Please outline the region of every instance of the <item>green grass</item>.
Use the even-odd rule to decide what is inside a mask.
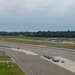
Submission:
[[[6,63],[4,63],[4,71],[3,68],[3,63],[0,63],[0,75],[27,75],[14,63],[12,63],[12,67],[13,66],[11,70],[8,66],[10,65]]]
[[[0,61],[7,61],[12,59],[8,56],[0,56]]]
[[[31,37],[19,36],[12,36],[14,37],[10,36],[0,36],[0,38],[1,40],[7,38],[5,39],[10,38],[14,38],[23,39],[34,40],[43,40],[45,38],[37,37]]]
[[[71,49],[75,49],[75,45],[63,45],[61,46],[55,46],[57,47],[64,48]]]
[[[5,41],[15,42],[28,44],[41,45],[51,45],[49,44],[54,45],[55,45],[55,43],[49,42],[45,42],[41,41],[43,42],[35,41],[31,40],[31,41],[25,39],[25,40],[18,39],[12,38],[3,38],[4,42]]]
[[[12,37],[0,37],[0,40],[8,41],[13,42],[21,43],[28,44],[41,45],[43,45],[55,47],[66,48],[71,49],[75,49],[75,45],[69,44],[59,43],[47,41],[41,40],[42,38],[41,39],[36,37],[37,38],[33,37],[25,37],[21,38],[23,37],[20,38],[19,36],[18,40],[16,36],[16,38]],[[60,38],[58,39],[67,40],[71,40],[71,37],[70,39],[68,38]],[[75,38],[72,38],[73,41]],[[41,41],[36,40],[39,39]]]

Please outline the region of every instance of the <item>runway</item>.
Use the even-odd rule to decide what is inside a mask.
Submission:
[[[13,47],[11,48],[0,47],[0,50],[2,50],[6,51],[19,66],[27,75],[75,75],[75,73],[71,71],[61,67],[46,60],[41,58],[41,55],[42,57],[45,53],[45,55],[54,56],[58,56],[71,60],[75,62],[75,51],[70,49],[66,49],[58,48],[43,46],[35,45],[22,44],[18,43],[14,43],[10,42],[0,41],[0,45],[3,45]],[[18,46],[20,49],[17,49]]]

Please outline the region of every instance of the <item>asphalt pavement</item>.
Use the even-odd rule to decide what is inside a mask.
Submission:
[[[17,43],[2,41],[0,41],[0,45],[8,46],[12,48],[0,47],[1,52],[3,49],[10,57],[11,55],[11,57],[18,65],[27,75],[75,75],[75,73],[74,73],[67,69],[61,67],[55,64],[52,64],[54,63],[48,61],[41,58],[41,56],[45,55],[52,56],[59,56],[70,60],[75,61],[75,51],[70,49],[66,49],[51,47],[44,46],[34,45],[25,44]],[[16,49],[19,48],[21,49]]]

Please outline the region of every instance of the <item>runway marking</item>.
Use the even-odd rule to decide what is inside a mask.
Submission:
[[[5,51],[8,56],[10,56],[7,51]],[[13,61],[14,62],[15,62],[13,58],[11,56],[11,58]]]
[[[39,55],[33,52],[32,51],[19,49],[11,48],[12,50],[16,51],[23,52],[29,55]]]
[[[12,56],[10,56],[15,63],[21,68],[21,70],[23,70],[24,73],[27,75],[28,75],[27,72],[25,70],[23,70],[23,68],[21,68],[21,66],[18,64],[17,63],[14,58],[16,58],[22,65],[25,66],[25,68],[29,71],[30,71],[30,73],[32,73],[32,75],[36,75],[31,69],[27,67],[25,64],[22,63],[15,55],[13,56],[13,54],[11,54]],[[13,56],[13,57],[12,57]],[[15,57],[14,56],[15,56]]]
[[[33,75],[36,75],[32,70],[22,63]]]
[[[9,55],[5,50],[5,52],[9,57]]]
[[[33,71],[24,64],[17,58],[16,58],[24,67],[25,65],[26,70],[27,68],[29,72],[30,71],[33,75],[36,75]]]
[[[57,62],[55,62],[50,59],[48,59],[42,56],[39,56],[42,58],[52,63],[57,65],[70,71],[74,73],[75,73],[75,61],[70,60],[62,57],[57,57],[55,58],[63,61],[65,61],[65,63]]]

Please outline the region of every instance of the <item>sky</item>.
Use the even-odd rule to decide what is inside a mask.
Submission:
[[[0,0],[0,31],[50,31],[48,30],[53,31],[65,31],[69,30],[74,31],[75,29],[75,0]]]

